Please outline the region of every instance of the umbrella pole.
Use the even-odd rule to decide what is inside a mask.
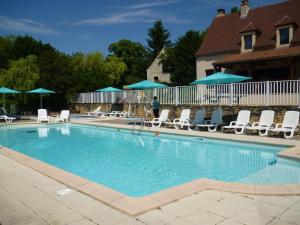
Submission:
[[[6,109],[5,104],[5,94],[3,94],[3,104],[4,110],[6,110],[5,107]]]
[[[42,94],[40,94],[40,109],[42,109]]]

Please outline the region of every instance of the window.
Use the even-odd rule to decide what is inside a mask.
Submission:
[[[290,43],[289,32],[289,28],[281,28],[283,29],[279,29],[279,35],[280,41],[280,45],[286,45]]]
[[[157,82],[158,82],[159,78],[158,76],[154,76],[154,81]]]
[[[245,50],[249,50],[253,48],[252,35],[253,34],[248,34],[250,35],[244,35],[244,48]]]

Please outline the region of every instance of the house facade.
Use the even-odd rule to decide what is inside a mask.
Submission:
[[[280,3],[253,9],[251,9],[248,0],[243,0],[241,3],[240,12],[229,15],[226,15],[225,10],[220,9],[217,14],[208,30],[207,35],[202,45],[196,53],[197,79],[207,76],[216,71],[220,71],[235,74],[249,76],[255,81],[278,80],[293,80],[300,79],[300,0],[288,0]]]
[[[170,73],[165,73],[163,70],[162,64],[160,62],[160,58],[161,54],[165,53],[165,51],[163,48],[154,60],[147,70],[147,80],[153,81],[156,82],[161,82],[170,83]]]

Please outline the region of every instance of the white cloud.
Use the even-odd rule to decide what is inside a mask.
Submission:
[[[154,10],[146,9],[141,9],[139,10],[133,10],[122,12],[112,14],[108,16],[98,18],[88,19],[82,20],[73,24],[74,25],[99,25],[97,26],[104,25],[118,24],[127,23],[145,23],[152,22],[158,19],[162,20],[164,22],[180,24],[187,23],[191,22],[188,20],[181,19],[171,15],[165,15],[167,14],[162,15],[153,11]]]
[[[0,29],[10,30],[11,31],[26,32],[30,33],[49,34],[54,35],[59,33],[59,32],[50,27],[45,24],[35,21],[28,19],[19,19],[11,18],[4,16],[0,16]]]
[[[160,6],[173,4],[178,2],[178,0],[168,0],[164,1],[157,1],[146,3],[135,4],[133,5],[123,7],[123,8],[130,9],[137,9],[148,8]]]

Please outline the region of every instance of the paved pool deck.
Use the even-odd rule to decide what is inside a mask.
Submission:
[[[264,186],[256,187],[252,185],[248,186],[207,180],[201,180],[155,194],[149,197],[138,199],[130,198],[105,187],[88,181],[84,179],[44,164],[37,160],[32,159],[10,149],[0,148],[0,223],[5,224],[133,224],[300,224],[299,212],[300,190],[300,185],[282,185],[272,188]],[[153,131],[156,136],[163,132],[184,135],[218,138],[241,141],[250,141],[273,144],[287,145],[292,147],[281,153],[286,157],[299,158],[299,140],[286,140],[278,138],[265,138],[254,136],[237,135],[217,133],[199,132],[190,132],[165,128],[153,129],[144,128],[145,131]],[[52,212],[51,203],[46,203],[49,198],[59,202],[69,196],[80,196],[78,202],[73,204],[82,205],[80,198],[92,200],[94,207],[86,208],[106,208],[108,215],[105,214],[106,210],[94,214],[102,214],[103,221],[82,214],[71,207],[64,214],[57,211]],[[2,212],[7,212],[5,203],[11,204],[19,210],[19,203],[38,218],[29,219],[29,223],[5,223],[5,218],[14,220],[19,218],[17,213],[11,216]],[[54,218],[59,220],[68,217],[68,213],[77,218],[70,210],[82,217],[76,221],[66,222],[50,222],[34,209],[40,209],[40,204],[45,204],[45,214],[52,214]],[[75,120],[81,124],[96,125],[130,129],[132,126],[121,124],[105,123],[101,120]],[[277,202],[285,201],[290,202],[283,212],[277,215],[272,214],[273,209],[271,205],[278,206]],[[55,191],[67,188],[72,188],[74,192],[62,197],[57,195]],[[288,218],[280,216],[290,210]],[[273,194],[283,194],[288,196],[274,196]],[[24,196],[29,203],[22,202]],[[114,218],[128,218],[121,221]],[[246,199],[252,203],[247,206]],[[24,218],[20,220],[25,222],[27,213]],[[5,200],[7,195],[13,197]],[[35,219],[43,221],[36,223]],[[36,195],[42,197],[37,200]],[[12,199],[16,203],[10,203]],[[51,206],[48,211],[47,205]],[[297,209],[293,208],[295,203]]]
[[[210,190],[205,190],[157,209],[152,210],[138,216],[130,216],[106,205],[80,192],[76,191],[60,197],[56,192],[68,188],[67,186],[63,184],[37,172],[32,169],[2,155],[0,155],[0,224],[5,225],[94,225],[162,225],[166,224],[173,225],[209,225],[213,224],[226,225],[291,225],[300,224],[300,196],[273,196],[251,195]]]

